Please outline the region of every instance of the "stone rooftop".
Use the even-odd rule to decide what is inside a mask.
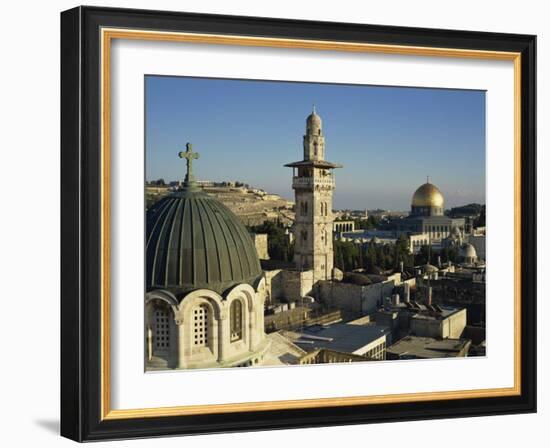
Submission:
[[[439,319],[444,319],[462,310],[464,308],[448,307],[439,306],[440,311],[433,313],[426,309],[418,313],[413,315],[413,318],[418,319],[432,320]]]
[[[387,348],[387,352],[388,360],[392,356],[393,358],[408,359],[418,359],[441,358],[464,356],[464,351],[466,354],[471,342],[469,339],[444,339],[440,340],[427,337],[407,336]]]
[[[271,344],[261,363],[262,366],[271,366],[295,364],[299,364],[299,361],[307,352],[296,345],[288,338],[284,336],[282,331],[267,334],[267,338],[271,343]]]
[[[286,337],[302,348],[307,351],[323,348],[345,353],[350,353],[363,354],[362,349],[378,339],[390,335],[390,331],[388,327],[375,325],[356,325],[344,323],[338,323],[327,326],[317,325],[305,328],[300,332],[282,332]]]

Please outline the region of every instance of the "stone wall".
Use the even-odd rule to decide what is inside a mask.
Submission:
[[[347,317],[361,316],[375,312],[382,303],[385,297],[390,297],[396,284],[395,278],[369,285],[359,285],[343,282],[323,281],[319,282],[319,293],[321,302],[327,307],[341,309]]]
[[[253,240],[258,256],[260,260],[269,260],[268,245],[268,234],[260,234],[250,233]]]
[[[481,260],[486,260],[486,236],[484,235],[471,235],[467,238],[469,239],[469,243],[473,245],[476,250],[476,251],[478,258],[483,259]]]
[[[429,319],[421,317],[412,317],[410,322],[411,334],[416,336],[425,337],[429,337],[439,339],[459,339],[464,331],[466,326],[467,314],[466,309],[462,309],[443,319]]]
[[[298,302],[305,296],[312,295],[313,293],[313,271],[282,270],[282,281],[283,295],[286,300]]]
[[[309,364],[340,363],[349,362],[363,362],[368,360],[364,357],[359,355],[350,354],[327,349],[318,349],[301,357],[298,363],[302,365]]]
[[[279,301],[284,298],[283,282],[283,278],[282,269],[276,269],[274,270],[264,270],[265,285],[266,291],[266,303],[269,304]]]
[[[298,330],[303,327],[314,325],[326,325],[342,321],[342,316],[339,310],[323,313],[317,313],[306,307],[297,306],[296,308],[284,311],[274,314],[269,314],[264,317],[265,327],[265,332],[269,333],[281,330]]]
[[[313,295],[313,275],[312,271],[303,271],[279,269],[264,271],[264,276],[266,281],[267,303],[272,304],[277,301],[290,302],[299,302],[305,296]]]
[[[400,326],[400,313],[397,311],[391,311],[379,310],[375,315],[375,319],[376,325],[388,327],[393,335],[399,334]]]
[[[459,339],[463,333],[466,326],[467,318],[467,311],[465,308],[444,319],[443,325],[443,337],[453,339]]]

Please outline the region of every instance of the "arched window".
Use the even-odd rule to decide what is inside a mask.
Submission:
[[[170,345],[169,315],[168,310],[164,307],[158,307],[154,312],[154,331],[153,336],[155,352],[158,351],[165,351],[169,349]]]
[[[207,305],[200,305],[194,309],[194,346],[207,346],[209,341],[209,309]]]
[[[230,307],[230,341],[232,342],[237,341],[242,339],[243,333],[243,321],[242,302],[239,300],[233,300]]]

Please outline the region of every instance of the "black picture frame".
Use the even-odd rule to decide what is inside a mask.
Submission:
[[[81,441],[305,427],[536,412],[536,262],[536,36],[526,35],[324,22],[92,7],[78,7],[61,13],[61,354],[61,435],[77,441]],[[101,229],[100,76],[100,31],[102,27],[240,35],[263,37],[374,43],[395,45],[514,52],[521,53],[521,347],[521,395],[514,396],[383,404],[374,404],[279,410],[105,420],[101,418],[101,262],[100,243]]]

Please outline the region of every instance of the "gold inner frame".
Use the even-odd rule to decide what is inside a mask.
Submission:
[[[520,264],[521,246],[521,53],[509,52],[359,43],[294,39],[265,38],[242,36],[146,31],[141,30],[102,28],[101,33],[101,197],[101,261],[101,358],[101,420],[192,415],[252,411],[295,409],[373,404],[510,396],[521,394],[521,268]],[[110,386],[110,219],[110,125],[110,52],[112,39],[120,39],[195,43],[219,45],[231,45],[374,53],[514,61],[514,286],[514,387],[468,390],[414,393],[273,401],[128,409],[110,409]]]

